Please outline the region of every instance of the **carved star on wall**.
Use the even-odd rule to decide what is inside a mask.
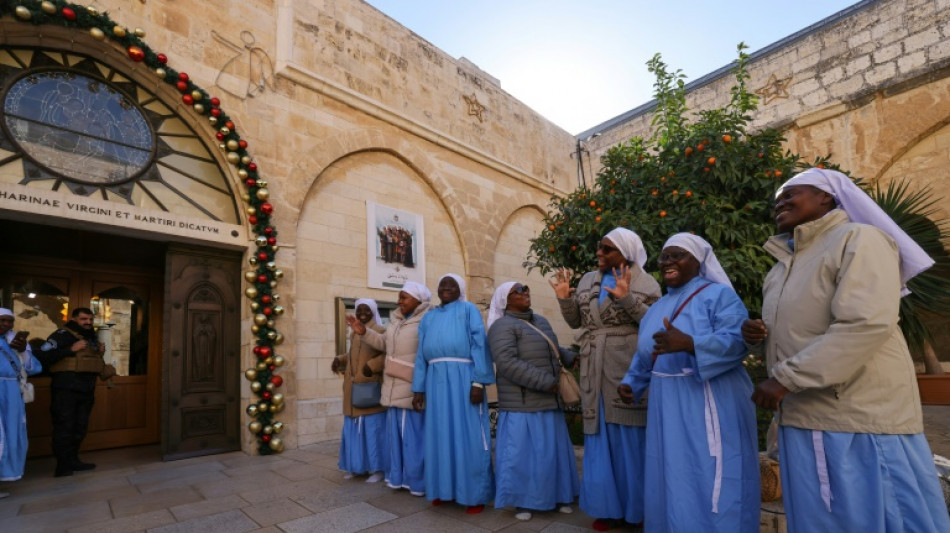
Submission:
[[[472,93],[471,97],[463,94],[463,98],[468,106],[467,114],[471,116],[475,116],[480,122],[483,122],[483,113],[486,109],[485,106],[478,102],[476,93]]]
[[[790,76],[780,79],[773,73],[772,73],[764,86],[754,93],[763,98],[763,105],[777,99],[785,98],[789,98],[788,90],[792,77]]]

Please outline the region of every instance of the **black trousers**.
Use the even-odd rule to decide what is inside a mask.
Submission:
[[[86,392],[59,388],[52,388],[51,393],[51,405],[50,410],[53,429],[52,436],[52,448],[57,461],[58,467],[70,468],[78,459],[79,448],[87,432],[91,413],[95,399],[95,390]]]

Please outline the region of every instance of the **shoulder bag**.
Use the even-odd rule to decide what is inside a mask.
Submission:
[[[542,331],[534,325],[526,320],[521,320],[537,332],[547,341],[560,368],[558,384],[558,392],[563,403],[568,406],[578,404],[581,400],[581,395],[579,386],[573,374],[564,367],[560,359],[560,353],[557,347],[549,337]]]
[[[11,349],[4,338],[3,343],[5,344],[3,351],[7,355],[8,361],[16,374],[18,383],[22,398],[24,403],[30,403],[34,401],[35,397],[34,385],[28,381],[25,369],[22,364],[17,365],[13,358],[19,358]]]

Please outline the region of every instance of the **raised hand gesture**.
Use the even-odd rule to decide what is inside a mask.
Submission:
[[[565,268],[556,269],[554,278],[549,279],[550,284],[554,290],[557,298],[560,299],[567,299],[571,297],[574,292],[574,289],[570,287],[570,280],[573,274],[571,271]]]
[[[351,315],[346,315],[346,321],[355,334],[362,335],[366,333],[366,329],[365,325],[361,322],[355,316]]]
[[[614,299],[618,299],[628,294],[630,282],[632,276],[632,272],[628,265],[622,264],[619,269],[616,268],[612,269],[616,282],[616,287],[603,287]]]

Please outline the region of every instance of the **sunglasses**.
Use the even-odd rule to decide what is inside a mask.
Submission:
[[[603,244],[599,244],[597,248],[605,254],[608,254],[612,252],[619,251],[619,249],[608,245]]]
[[[684,251],[679,252],[664,252],[659,255],[657,259],[658,263],[675,262],[681,261],[692,255],[688,252]]]
[[[518,286],[513,288],[509,293],[510,294],[529,294],[530,292],[530,288],[526,285],[520,285]]]

